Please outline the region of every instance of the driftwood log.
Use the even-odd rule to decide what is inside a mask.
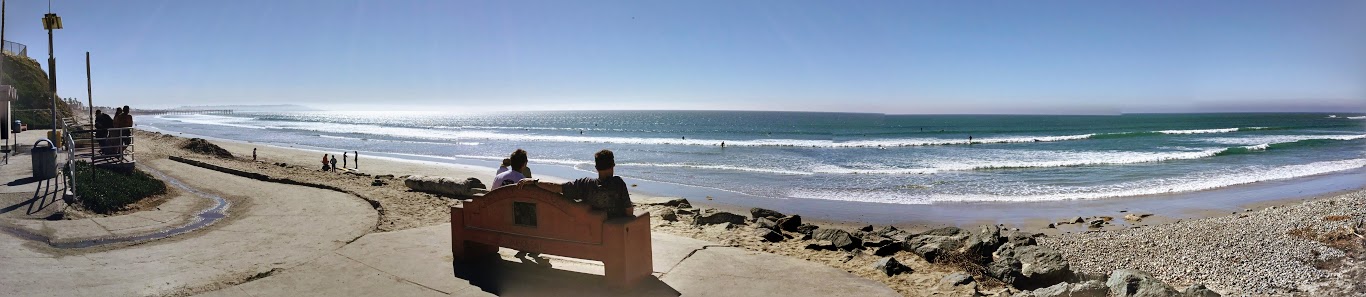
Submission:
[[[476,178],[469,178],[462,180],[457,180],[445,177],[413,175],[405,178],[404,181],[405,186],[415,191],[423,192],[441,195],[461,197],[470,197],[476,194],[487,192],[483,183]]]

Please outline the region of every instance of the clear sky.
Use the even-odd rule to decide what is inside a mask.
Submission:
[[[55,33],[61,96],[85,99],[84,51],[92,52],[96,104],[150,107],[223,104],[299,104],[331,109],[444,110],[531,109],[707,109],[849,111],[897,113],[1077,113],[1239,111],[1366,111],[1366,1],[535,1],[56,1],[51,10],[63,17],[65,28]],[[29,56],[45,62],[47,45],[40,18],[49,9],[45,1],[9,0],[6,39],[29,45]]]

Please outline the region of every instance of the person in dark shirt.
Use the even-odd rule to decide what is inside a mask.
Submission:
[[[104,138],[108,137],[108,129],[112,128],[114,124],[114,120],[109,114],[105,113],[100,110],[96,110],[95,126],[96,130],[95,134],[96,138]],[[102,154],[106,154],[110,153],[110,149],[104,147],[107,146],[109,141],[101,139],[98,143],[100,147],[99,152]]]
[[[566,199],[588,204],[593,208],[607,213],[609,217],[615,217],[630,216],[628,212],[632,207],[626,184],[620,177],[614,175],[614,156],[610,150],[602,150],[594,154],[595,168],[598,174],[598,178],[582,178],[562,184],[544,182],[534,179],[524,179],[519,182],[519,186],[532,185],[557,193],[562,193]]]

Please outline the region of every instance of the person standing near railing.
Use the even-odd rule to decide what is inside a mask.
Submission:
[[[129,112],[129,106],[121,107],[114,118],[114,128],[128,128],[133,126],[133,120]],[[114,145],[118,145],[116,152],[120,155],[121,159],[127,145],[131,143],[131,129],[122,129],[114,135],[120,137],[119,141],[114,141]]]
[[[105,113],[101,110],[96,110],[95,125],[95,138],[97,138],[96,144],[99,148],[99,154],[107,154],[110,150],[106,148],[108,141],[101,139],[108,137],[108,129],[113,126],[114,120],[109,114]]]

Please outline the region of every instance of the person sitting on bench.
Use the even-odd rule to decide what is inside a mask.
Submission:
[[[542,182],[536,179],[524,179],[518,182],[518,186],[532,185],[556,193],[561,193],[567,199],[586,203],[594,209],[602,210],[610,217],[623,217],[631,214],[626,213],[632,206],[625,182],[619,177],[614,175],[614,157],[612,151],[603,149],[594,155],[595,167],[598,174],[598,178],[582,178],[562,184]]]

